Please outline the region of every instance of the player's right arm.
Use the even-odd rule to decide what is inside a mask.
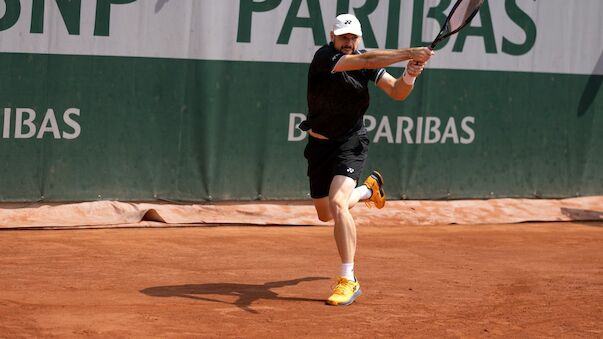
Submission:
[[[395,50],[391,50],[377,49],[368,51],[364,53],[345,55],[341,57],[333,69],[333,72],[339,72],[366,69],[375,69],[389,66],[402,61],[413,60],[422,63],[426,63],[434,53],[432,50],[426,47],[421,47],[417,48],[403,48]]]

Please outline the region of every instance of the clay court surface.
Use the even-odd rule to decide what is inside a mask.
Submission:
[[[323,304],[338,272],[339,262],[330,226],[235,226],[157,227],[35,230],[11,229],[0,231],[0,337],[12,338],[19,337],[179,337],[315,337],[345,338],[400,337],[603,337],[603,221],[568,222],[462,225],[414,225],[372,222],[360,225],[356,269],[364,294],[350,307],[334,307]]]

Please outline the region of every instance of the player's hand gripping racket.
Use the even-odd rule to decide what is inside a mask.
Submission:
[[[446,20],[438,34],[429,47],[432,51],[437,45],[439,43],[445,39],[458,32],[463,28],[468,25],[478,12],[484,1],[485,0],[457,0],[448,15]],[[420,63],[415,60],[416,65]]]

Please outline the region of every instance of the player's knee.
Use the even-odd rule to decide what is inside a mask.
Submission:
[[[334,198],[335,199],[330,199],[329,204],[330,210],[332,215],[348,212],[348,203],[346,200],[342,199]]]
[[[325,199],[318,199],[314,201],[315,209],[319,220],[325,222],[329,221],[333,219],[330,212],[330,206],[329,208],[328,198],[323,198]]]
[[[331,221],[333,219],[330,213],[320,213],[319,211],[318,216],[319,220],[325,222]]]

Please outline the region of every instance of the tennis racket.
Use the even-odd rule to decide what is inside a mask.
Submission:
[[[453,7],[440,31],[429,47],[432,51],[437,45],[439,43],[445,39],[458,32],[463,28],[468,25],[478,12],[484,1],[485,0],[457,0]]]

